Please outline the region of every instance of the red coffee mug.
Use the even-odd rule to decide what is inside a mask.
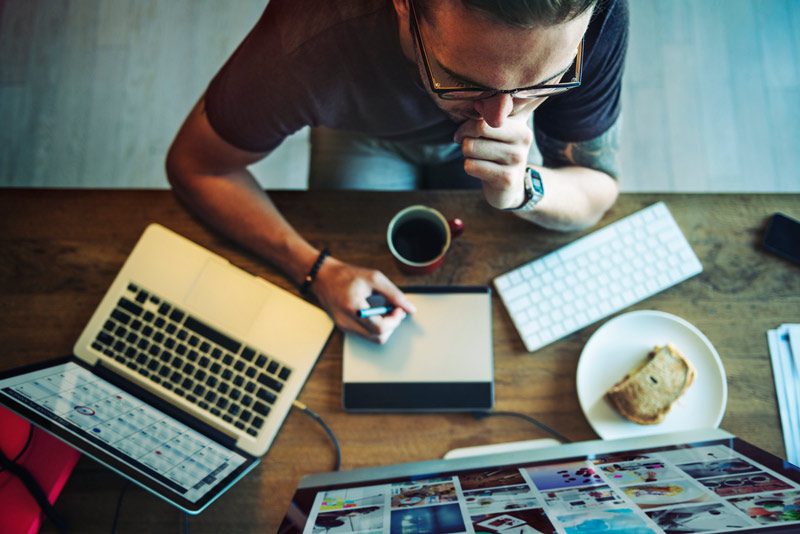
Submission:
[[[442,264],[453,239],[457,237],[463,232],[464,224],[462,220],[457,218],[448,220],[437,210],[423,205],[414,205],[406,208],[397,213],[390,221],[387,230],[387,243],[390,251],[402,271],[411,274],[424,274],[433,272]]]

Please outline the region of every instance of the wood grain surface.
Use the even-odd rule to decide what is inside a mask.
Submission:
[[[201,225],[166,191],[28,190],[0,190],[0,338],[4,348],[0,370],[69,354],[77,337],[148,222],[159,222],[231,260],[235,264],[296,293],[297,289],[275,268]],[[727,373],[729,400],[721,427],[773,453],[784,455],[765,331],[784,322],[800,322],[800,267],[761,251],[760,244],[767,217],[777,210],[800,219],[800,195],[623,194],[598,228],[659,200],[664,199],[704,266],[704,273],[630,308],[663,310],[683,317],[703,331],[719,351]],[[479,192],[459,191],[390,193],[370,192],[283,192],[271,195],[288,220],[313,244],[327,246],[339,259],[378,268],[398,284],[489,284],[495,276],[570,242],[580,235],[550,232],[488,207]],[[334,333],[299,398],[328,421],[343,445],[343,469],[436,458],[456,447],[545,437],[530,425],[516,419],[496,418],[478,421],[467,415],[351,415],[341,411],[342,334]],[[602,321],[533,353],[526,352],[498,296],[493,303],[496,409],[518,411],[536,417],[575,441],[597,438],[580,411],[575,388],[575,372],[581,348]],[[308,417],[292,411],[262,464],[201,515],[190,519],[192,532],[276,531],[298,481],[305,474],[331,469],[334,453],[323,431]],[[438,272],[418,277],[403,275],[393,264],[385,244],[385,227],[396,210],[420,202],[464,220],[466,228]],[[67,517],[75,532],[109,531],[123,478],[83,457],[56,506]],[[120,532],[160,532],[180,529],[179,511],[134,486],[126,494],[119,525]]]

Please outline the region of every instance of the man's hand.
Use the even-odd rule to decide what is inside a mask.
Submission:
[[[461,144],[465,160],[465,171],[470,175],[482,181],[484,195],[488,203],[498,209],[516,208],[524,202],[524,186],[523,181],[533,134],[528,125],[529,114],[523,114],[508,116],[499,127],[492,127],[484,119],[469,119],[461,125],[454,136],[455,142]]]
[[[312,289],[320,303],[331,315],[337,326],[343,330],[353,332],[378,343],[384,344],[407,314],[416,312],[415,307],[399,289],[380,271],[354,266],[329,257],[323,264],[312,285]],[[375,316],[361,319],[357,317],[358,309],[370,307],[366,299],[373,293],[379,293],[385,296],[387,301],[396,307],[391,313],[383,316]]]

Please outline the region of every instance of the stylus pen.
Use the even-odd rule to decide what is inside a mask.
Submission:
[[[387,305],[385,306],[379,306],[360,309],[357,312],[357,316],[360,318],[365,318],[374,316],[379,315],[384,315],[390,313],[395,307],[391,305]]]

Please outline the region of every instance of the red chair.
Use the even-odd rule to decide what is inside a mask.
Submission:
[[[78,452],[49,434],[37,428],[7,409],[0,406],[0,449],[7,459],[12,460],[30,474],[50,503],[54,503],[67,481],[80,456]],[[0,532],[11,534],[30,534],[39,531],[42,519],[42,510],[33,495],[20,478],[8,469],[3,469],[0,473]]]

